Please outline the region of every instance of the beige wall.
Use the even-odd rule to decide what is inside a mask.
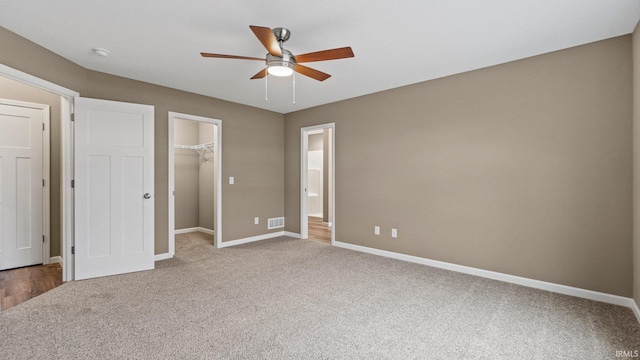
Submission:
[[[188,149],[174,149],[174,169],[175,205],[175,230],[199,227],[199,177],[200,157],[196,151]],[[198,122],[180,119],[175,119],[174,126],[174,144],[183,145],[195,145],[199,143],[199,129]]]
[[[2,49],[0,52],[0,64],[8,66],[75,91],[82,93],[85,88],[87,75],[90,71],[76,64],[53,53],[48,50],[25,39],[15,34],[0,26],[0,44],[2,44]]]
[[[319,133],[317,134],[313,134],[308,136],[308,150],[311,151],[319,150],[323,150],[323,133]]]
[[[0,76],[0,98],[36,103],[50,106],[50,180],[50,246],[50,256],[60,256],[60,240],[61,236],[60,219],[60,170],[61,166],[60,157],[61,152],[60,143],[60,96],[41,89],[30,86],[23,83]]]
[[[323,190],[323,222],[327,223],[330,222],[330,180],[330,129],[324,129],[322,134],[323,136]]]
[[[640,95],[640,22],[636,27],[632,35],[633,49],[633,136],[634,140],[633,149],[633,167],[634,177],[633,206],[634,210],[633,231],[633,296],[639,307],[640,305],[640,140],[640,108],[640,100],[637,99]]]
[[[199,227],[211,230],[215,230],[215,189],[216,183],[215,179],[216,159],[215,153],[208,152],[206,156],[209,161],[205,161],[200,157],[199,172],[199,207],[198,211]],[[199,122],[199,144],[210,143],[215,143],[215,139],[217,139],[216,128],[214,124]]]
[[[285,118],[285,208],[287,231],[299,232],[299,135],[301,127],[335,122],[336,240],[344,242],[629,297],[632,293],[632,121],[631,36],[624,36],[574,48],[287,114]],[[391,227],[398,228],[398,239],[390,238]],[[373,235],[374,225],[381,225],[382,235]]]
[[[39,46],[0,27],[0,63],[79,92],[80,96],[153,105],[155,109],[155,253],[159,254],[168,252],[168,201],[167,197],[168,181],[168,112],[171,111],[213,118],[222,120],[222,180],[235,175],[235,185],[229,185],[227,180],[222,182],[222,240],[226,241],[259,235],[278,230],[266,230],[266,220],[259,225],[253,225],[253,218],[258,215],[262,218],[283,216],[284,210],[284,165],[283,156],[284,132],[283,115],[260,109],[102,73],[87,70]]]

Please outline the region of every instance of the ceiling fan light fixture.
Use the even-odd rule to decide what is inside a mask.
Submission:
[[[267,70],[270,75],[278,76],[280,77],[284,77],[292,75],[294,71],[293,68],[285,65],[271,65],[270,63]]]

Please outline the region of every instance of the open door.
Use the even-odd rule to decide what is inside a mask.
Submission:
[[[76,280],[154,269],[154,106],[84,98],[75,98],[75,276]]]
[[[45,208],[46,204],[44,187],[46,174],[43,167],[45,163],[44,154],[48,152],[43,143],[43,134],[49,126],[49,106],[0,99],[0,270],[33,265],[43,263],[43,244],[45,240]]]

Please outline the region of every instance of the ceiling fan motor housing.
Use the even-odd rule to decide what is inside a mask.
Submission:
[[[291,69],[295,68],[296,63],[294,55],[289,51],[285,49],[281,49],[282,51],[282,57],[272,55],[267,52],[266,59],[266,63],[268,67],[277,66],[286,67]]]

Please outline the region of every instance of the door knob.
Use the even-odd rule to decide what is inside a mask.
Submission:
[[[152,196],[148,193],[145,193],[143,197],[145,198],[143,199],[150,199],[151,197]]]

